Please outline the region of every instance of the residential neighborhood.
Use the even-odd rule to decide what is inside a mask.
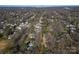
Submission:
[[[62,6],[58,7],[0,7],[0,54],[8,54],[6,53],[11,54],[73,54],[77,53],[78,55],[79,51],[79,7],[77,6]]]

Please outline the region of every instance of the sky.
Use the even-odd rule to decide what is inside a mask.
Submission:
[[[79,0],[0,0],[0,5],[79,5]]]

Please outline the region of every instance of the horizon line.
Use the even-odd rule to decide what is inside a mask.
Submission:
[[[0,5],[0,7],[78,7],[79,5]]]

